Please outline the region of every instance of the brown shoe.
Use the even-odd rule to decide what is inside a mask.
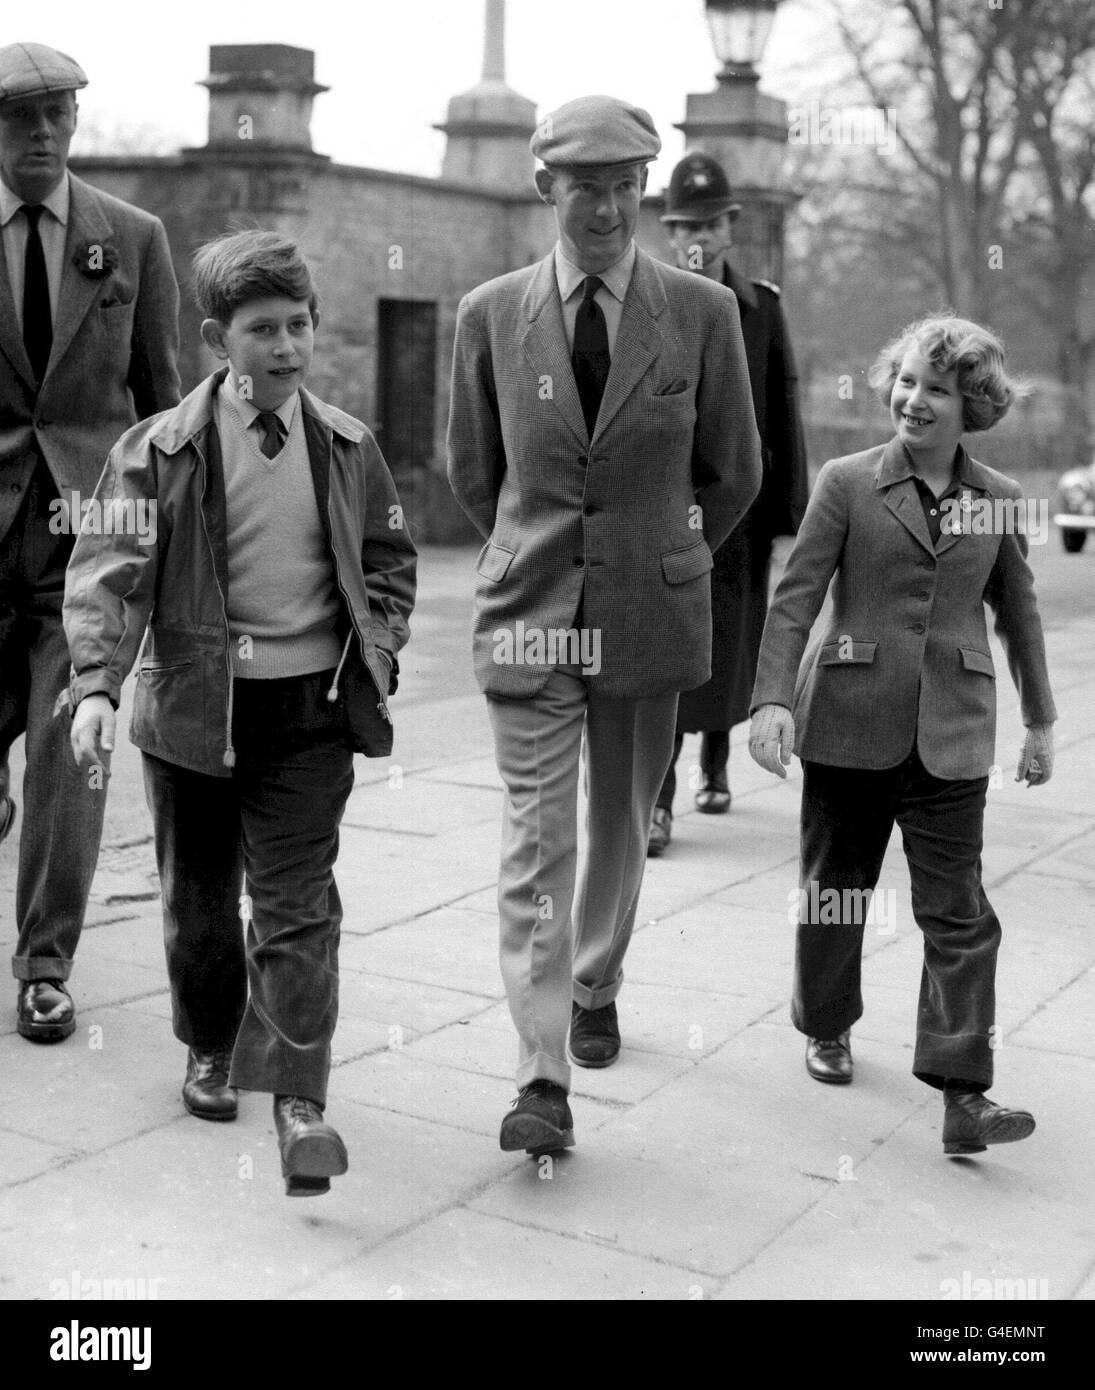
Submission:
[[[57,978],[20,982],[17,1009],[17,1032],[30,1041],[49,1043],[62,1040],[70,1036],[76,1028],[74,1005],[65,983]]]
[[[227,1083],[233,1044],[228,1044],[210,1051],[188,1048],[186,1079],[182,1091],[182,1098],[187,1111],[197,1117],[214,1121],[230,1121],[236,1119],[238,1112],[238,1092]]]
[[[304,1097],[289,1095],[274,1095],[274,1115],[280,1149],[283,1176],[286,1180],[286,1195],[299,1197],[320,1195],[330,1190],[330,1176],[345,1174],[348,1168],[348,1159],[345,1146],[337,1131],[323,1120],[323,1109],[317,1102]]]
[[[501,1149],[505,1151],[524,1150],[534,1157],[574,1146],[573,1122],[566,1091],[559,1085],[538,1077],[522,1088],[510,1111],[502,1121],[499,1140]]]
[[[599,1009],[588,1010],[573,1002],[568,1047],[570,1060],[580,1066],[588,1068],[601,1068],[609,1066],[617,1060],[620,1050],[621,1042],[615,1001]]]
[[[655,807],[653,813],[649,835],[647,853],[648,857],[659,857],[670,843],[672,827],[672,811],[661,807]]]
[[[990,1101],[981,1093],[948,1089],[945,1093],[945,1114],[943,1132],[944,1155],[961,1156],[985,1151],[988,1145],[1013,1142],[1027,1138],[1035,1129],[1035,1118],[1026,1110],[1009,1110]]]
[[[806,1050],[806,1066],[810,1075],[819,1081],[836,1084],[846,1084],[851,1082],[853,1073],[853,1061],[850,1049],[850,1030],[846,1030],[834,1040],[808,1039]]]

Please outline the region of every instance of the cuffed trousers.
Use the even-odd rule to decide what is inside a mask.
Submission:
[[[501,967],[511,1014],[519,1035],[518,1087],[540,1077],[570,1088],[566,1046],[572,1000],[591,1010],[613,1002],[623,981],[622,963],[631,937],[644,870],[652,810],[673,746],[677,693],[636,700],[607,698],[595,692],[581,676],[556,668],[536,696],[522,701],[487,697],[498,767],[506,788],[499,895]],[[577,878],[577,799],[579,759],[584,731],[588,808],[586,860],[580,882]]]

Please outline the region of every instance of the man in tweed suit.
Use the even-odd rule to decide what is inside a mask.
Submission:
[[[16,809],[9,792],[8,750],[24,732],[27,764],[16,904],[18,939],[12,962],[19,989],[17,1031],[31,1041],[50,1043],[70,1036],[75,1028],[74,1007],[67,985],[98,853],[106,791],[101,774],[91,782],[71,758],[68,715],[55,709],[68,687],[69,657],[61,620],[65,569],[84,513],[114,441],[136,420],[177,404],[177,289],[164,229],[158,218],[88,186],[67,171],[68,150],[77,119],[76,91],[88,83],[77,62],[44,44],[16,43],[0,48],[0,840],[10,830]]]
[[[647,112],[608,97],[587,97],[568,103],[543,120],[532,140],[538,192],[556,210],[558,244],[541,263],[493,280],[464,298],[457,319],[449,432],[449,476],[456,498],[487,541],[479,557],[474,642],[475,673],[485,693],[506,794],[500,888],[501,965],[519,1041],[518,1099],[501,1126],[501,1148],[539,1153],[573,1144],[567,1053],[580,1066],[606,1066],[617,1059],[620,1043],[615,1004],[641,886],[652,808],[672,747],[678,693],[708,679],[711,653],[710,555],[737,523],[760,487],[760,453],[736,300],[726,288],[655,261],[632,241],[648,165],[661,144]],[[577,885],[577,767],[584,732],[588,799],[587,867]]]

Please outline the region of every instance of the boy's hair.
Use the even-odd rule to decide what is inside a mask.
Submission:
[[[1027,394],[1027,387],[1006,373],[1004,344],[991,330],[945,311],[927,316],[908,325],[882,349],[868,374],[868,380],[885,406],[889,407],[892,389],[905,353],[917,349],[939,373],[957,369],[957,387],[963,399],[962,421],[965,432],[988,430],[1003,417],[1017,397]]]
[[[263,297],[278,296],[297,301],[306,300],[315,324],[318,300],[307,264],[293,240],[276,233],[253,230],[245,230],[221,235],[200,246],[193,258],[193,289],[196,301],[203,316],[227,325],[237,310],[249,302]]]

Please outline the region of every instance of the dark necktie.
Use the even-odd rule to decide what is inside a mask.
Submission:
[[[593,297],[603,283],[598,277],[590,276],[583,281],[583,297],[577,311],[574,333],[572,364],[588,432],[592,436],[611,363],[605,315]]]
[[[29,226],[25,254],[23,300],[23,341],[38,383],[42,383],[51,350],[53,336],[49,286],[44,252],[39,231],[39,221],[45,210],[42,205],[23,205],[22,209]]]
[[[262,452],[267,459],[274,459],[281,450],[286,432],[285,427],[280,417],[274,411],[261,411],[256,418],[256,423],[263,432],[263,437],[260,447]]]

